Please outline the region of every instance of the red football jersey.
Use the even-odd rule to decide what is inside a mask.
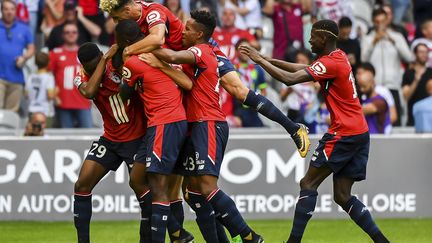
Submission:
[[[164,24],[166,28],[165,43],[168,48],[175,50],[182,50],[182,34],[184,27],[183,23],[168,9],[164,6],[158,3],[149,3],[142,1],[135,1],[142,6],[142,10],[141,17],[137,21],[137,22],[141,28],[141,30],[145,35],[149,35],[149,29],[158,24]]]
[[[223,28],[217,27],[214,32],[213,34],[213,38],[218,44],[220,49],[226,56],[232,62],[236,62],[237,57],[237,53],[235,47],[235,46],[239,40],[244,39],[248,40],[249,41],[254,41],[255,37],[248,32],[248,31],[236,28]]]
[[[135,95],[126,101],[122,101],[118,91],[121,80],[121,76],[113,69],[111,62],[108,62],[102,82],[97,93],[93,99],[93,101],[100,112],[102,116],[104,129],[104,134],[103,136],[112,141],[119,142],[124,142],[134,140],[144,135],[146,131],[146,117],[144,116],[142,103],[138,95]],[[81,69],[73,81],[78,88],[81,83],[88,81],[90,77]]]
[[[77,56],[78,47],[71,49],[67,49],[64,47],[54,48],[49,54],[50,58],[49,70],[53,73],[55,80],[56,86],[60,90],[58,95],[61,101],[58,107],[64,109],[89,109],[91,105],[90,101],[81,96],[81,95],[73,83],[75,75],[78,71],[80,69],[80,65]]]
[[[343,136],[357,135],[368,131],[368,127],[356,92],[354,76],[352,72],[351,66],[344,52],[338,49],[329,54],[321,57],[305,69],[321,86],[321,91],[325,97],[325,101],[331,117],[331,124],[328,132]]]
[[[192,65],[185,64],[183,67],[184,72],[193,80],[194,84],[193,89],[186,94],[186,108],[187,118],[189,122],[202,121],[225,121],[225,116],[220,105],[219,80],[218,62],[212,48],[214,48],[209,44],[198,44],[188,49],[195,55],[196,64]]]
[[[138,82],[138,88],[141,97],[144,102],[145,113],[148,119],[148,127],[176,122],[186,120],[186,113],[183,104],[183,95],[181,90],[174,82],[174,81],[161,71],[159,69],[153,68],[141,60],[136,56],[131,56],[125,63],[123,67],[123,77],[127,82],[129,86],[134,87]]]

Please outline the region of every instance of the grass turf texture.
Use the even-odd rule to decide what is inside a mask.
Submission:
[[[20,221],[16,222],[12,221],[0,222],[0,243],[15,243],[22,242],[45,243],[76,242],[76,233],[72,222],[38,222]],[[321,242],[372,242],[365,233],[350,220],[328,220],[312,219],[307,227],[303,242],[312,242],[316,243]],[[391,242],[400,243],[404,242],[411,243],[432,242],[432,219],[384,219],[376,221],[383,232],[390,238]],[[96,221],[91,223],[91,239],[93,243],[104,242],[123,243],[138,242],[138,233],[139,227],[138,222],[128,221]],[[265,242],[270,243],[279,243],[287,239],[292,222],[291,220],[264,220],[260,221],[248,221],[253,228],[265,238]],[[187,221],[184,226],[197,237],[195,242],[199,243],[204,242],[194,221]]]

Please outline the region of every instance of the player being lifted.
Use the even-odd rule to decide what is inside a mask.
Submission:
[[[181,51],[174,51],[166,48],[154,50],[153,54],[160,59],[169,63],[183,64],[183,70],[193,81],[193,89],[185,95],[187,117],[191,131],[190,145],[193,149],[187,153],[188,162],[185,167],[185,172],[189,179],[188,191],[187,195],[191,206],[196,211],[198,225],[204,237],[206,242],[219,243],[213,210],[221,215],[220,220],[233,236],[241,235],[243,242],[263,242],[262,238],[249,228],[237,209],[234,201],[217,186],[217,182],[225,149],[228,139],[228,124],[219,104],[219,82],[218,61],[209,40],[216,25],[216,18],[206,11],[192,11],[191,18],[187,22],[183,34],[183,46],[189,49]]]
[[[143,1],[125,0],[100,0],[100,8],[105,11],[116,21],[127,19],[135,20],[140,26],[141,30],[146,36],[144,39],[125,48],[124,52],[124,56],[137,55],[142,53],[149,52],[163,45],[176,51],[185,49],[182,43],[182,34],[184,27],[183,23],[163,5],[156,3],[147,3]],[[219,74],[221,78],[220,85],[229,93],[244,104],[255,109],[264,116],[280,124],[292,137],[301,156],[305,157],[309,149],[310,143],[307,134],[307,128],[302,124],[297,124],[293,122],[278,109],[267,98],[248,89],[239,78],[237,73],[233,66],[216,45],[213,50],[216,54],[219,64]]]
[[[376,225],[370,213],[365,205],[350,193],[354,182],[364,180],[366,176],[366,167],[368,159],[370,141],[368,129],[356,91],[354,78],[350,64],[344,52],[336,48],[336,43],[339,31],[336,23],[330,20],[321,20],[312,25],[310,42],[312,51],[318,55],[318,59],[310,65],[295,64],[263,57],[256,50],[249,46],[241,46],[240,51],[248,56],[254,61],[261,66],[275,78],[289,86],[296,84],[313,80],[321,85],[321,91],[331,115],[331,123],[328,133],[324,134],[312,157],[310,164],[305,176],[300,182],[300,195],[296,206],[293,225],[288,242],[300,242],[306,226],[314,211],[317,199],[317,187],[333,172],[333,179],[334,199],[364,231],[376,242],[389,242]]]
[[[186,113],[183,104],[183,96],[181,88],[188,90],[192,88],[192,81],[181,71],[176,70],[167,65],[162,66],[163,71],[152,67],[140,60],[138,56],[132,55],[126,59],[123,65],[123,80],[131,87],[138,85],[138,91],[144,104],[145,114],[148,120],[147,130],[142,147],[140,147],[131,172],[131,187],[141,189],[146,182],[142,179],[147,178],[151,193],[145,192],[140,200],[150,201],[151,225],[151,238],[147,238],[142,242],[165,242],[166,229],[168,225],[169,234],[172,242],[189,242],[193,240],[192,235],[182,229],[176,220],[176,216],[170,213],[170,199],[169,191],[173,188],[169,188],[170,177],[176,164],[178,155],[186,137],[187,127]],[[135,20],[121,20],[115,28],[117,42],[120,50],[144,38],[144,36]],[[175,192],[178,200],[179,188]],[[149,215],[143,216],[149,218]]]
[[[85,43],[78,49],[78,58],[82,66],[80,72],[73,81],[80,92],[85,98],[92,99],[100,112],[103,119],[104,133],[99,140],[92,143],[90,150],[81,168],[78,179],[74,188],[74,221],[78,236],[78,242],[83,243],[89,242],[89,229],[92,212],[92,191],[96,184],[111,170],[116,171],[124,160],[131,167],[136,153],[146,130],[146,121],[143,111],[142,104],[138,96],[131,97],[131,100],[125,101],[121,100],[118,90],[121,79],[121,74],[114,69],[111,63],[111,58],[117,50],[117,46],[115,44],[104,56],[95,43]],[[139,188],[138,192],[144,191],[144,188]]]

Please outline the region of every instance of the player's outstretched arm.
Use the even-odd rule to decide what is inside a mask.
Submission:
[[[299,83],[311,81],[311,76],[304,70],[299,70],[295,72],[288,72],[279,68],[272,64],[260,55],[258,51],[252,47],[244,45],[246,46],[240,46],[239,48],[242,53],[248,56],[256,63],[265,69],[271,76],[289,86]]]
[[[193,83],[185,73],[180,69],[174,68],[165,62],[164,62],[160,60],[152,54],[150,53],[144,53],[139,56],[139,59],[145,62],[151,66],[159,69],[172,79],[175,83],[183,89],[186,90],[191,90],[193,86]]]
[[[97,93],[99,89],[103,76],[104,75],[107,62],[111,59],[113,55],[117,52],[118,48],[117,44],[114,44],[108,51],[106,54],[104,54],[96,67],[95,71],[93,73],[90,77],[88,81],[89,82],[84,82],[80,84],[78,89],[83,96],[88,99],[92,99]]]
[[[124,49],[123,56],[125,57],[124,60],[129,56],[134,55],[138,55],[142,53],[150,52],[158,48],[164,44],[165,43],[165,39],[166,27],[164,24],[158,24],[154,26],[149,30],[149,35],[148,35],[143,39],[129,46]]]
[[[170,49],[164,48],[160,48],[153,51],[152,52],[157,58],[168,63],[177,64],[194,64],[196,60],[195,59],[195,55],[191,52],[193,51],[186,50],[178,51],[174,51]]]
[[[308,65],[295,63],[287,62],[282,60],[270,58],[271,57],[264,57],[265,59],[273,65],[279,68],[289,72],[296,72],[305,68],[309,66]]]

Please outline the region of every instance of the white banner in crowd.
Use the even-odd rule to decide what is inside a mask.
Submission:
[[[82,161],[89,150],[92,140],[88,138],[70,138],[20,139],[0,138],[0,220],[72,220],[73,189]],[[293,142],[285,135],[273,134],[242,134],[232,133],[221,170],[220,187],[232,197],[241,213],[248,219],[275,218],[292,218],[296,200],[299,190],[298,183],[306,172],[312,151],[306,159],[302,159],[295,150]],[[432,217],[430,185],[432,181],[430,174],[432,170],[432,136],[408,135],[396,135],[387,137],[380,136],[372,138],[367,180],[356,184],[353,192],[366,204],[376,217]],[[128,176],[126,167],[122,165],[116,173],[110,173],[93,191],[93,219],[115,220],[139,219],[139,206],[136,199],[128,185]],[[334,203],[332,196],[332,179],[330,176],[320,188],[315,217],[330,218],[346,217],[345,213]],[[312,137],[313,149],[319,138]]]

